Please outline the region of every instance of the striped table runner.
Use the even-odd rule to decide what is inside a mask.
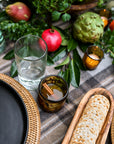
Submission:
[[[77,106],[85,93],[91,89],[94,88],[99,87],[103,87],[110,91],[114,96],[114,67],[112,64],[112,60],[107,53],[107,56],[106,53],[104,58],[96,69],[91,71],[81,71],[81,77],[80,84],[79,88],[75,88],[71,86],[69,90],[68,103],[65,103],[64,107],[58,112],[56,113],[48,113],[44,112],[39,108],[41,120],[41,139],[40,144],[61,144],[61,143],[70,124],[77,107]],[[0,55],[0,73],[4,73],[8,75],[10,75],[10,69],[12,61],[8,60],[4,60],[3,58],[5,54],[8,50],[13,48],[13,43],[11,43],[6,45],[7,47],[4,53]],[[46,75],[51,74],[56,74],[59,72],[55,70],[53,66],[48,66],[46,69]],[[37,95],[38,97],[37,91],[32,91],[31,93],[36,101],[37,103]],[[110,138],[107,139],[107,144],[111,143],[110,140]],[[84,54],[80,52],[82,56]],[[19,80],[18,79],[17,76],[15,79]]]

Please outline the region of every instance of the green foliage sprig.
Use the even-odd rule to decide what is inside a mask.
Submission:
[[[71,16],[68,11],[69,11],[70,8],[72,4],[79,4],[83,2],[85,3],[90,2],[92,2],[92,0],[61,0],[63,1],[59,0],[34,0],[35,1],[28,0],[32,6],[33,7],[35,8],[35,12],[38,14],[42,14],[46,15],[45,14],[47,15],[47,13],[50,13],[52,17],[52,20],[55,21],[59,20],[60,18],[61,17],[64,22],[69,21],[71,18]],[[103,4],[103,0],[98,0],[98,6],[101,6]]]
[[[8,38],[9,39],[14,41],[21,37],[22,36],[29,34],[37,35],[41,35],[41,33],[49,26],[45,23],[44,23],[43,19],[41,20],[36,19],[38,18],[34,18],[34,15],[31,20],[32,21],[27,22],[23,20],[22,20],[17,23],[14,22],[10,19],[9,19],[5,13],[6,12],[2,12],[1,14],[0,12],[0,30],[2,30],[2,32],[3,32],[6,39]]]
[[[97,45],[103,49],[105,53],[109,53],[110,56],[113,60],[112,64],[114,64],[114,30],[112,31],[108,28],[107,32],[106,30],[103,36],[100,40],[95,43],[95,45]]]
[[[71,5],[74,1],[81,1],[79,0],[61,0],[63,1],[59,0],[41,0],[43,1],[35,0],[33,1],[29,0],[29,1],[34,8],[36,8],[35,10],[36,14],[42,14],[47,15],[49,12],[52,17],[52,20],[55,21],[56,21],[62,16],[63,21],[67,21],[70,20],[71,17],[70,14],[67,13],[67,12],[69,9]]]
[[[80,76],[81,70],[86,70],[86,69],[83,64],[82,60],[76,48],[78,45],[77,41],[75,40],[74,39],[72,35],[71,34],[68,29],[67,29],[63,31],[62,29],[55,27],[52,28],[55,29],[60,32],[62,38],[62,42],[61,46],[58,50],[53,53],[49,53],[48,56],[47,64],[49,65],[53,65],[55,63],[60,60],[62,60],[62,61],[59,65],[55,66],[55,69],[59,69],[60,71],[58,75],[62,76],[67,82],[69,87],[70,85],[70,84],[75,87],[79,87],[80,81]]]

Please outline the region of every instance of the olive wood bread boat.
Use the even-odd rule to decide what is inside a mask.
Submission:
[[[90,108],[88,112],[85,113],[90,113],[92,104],[90,106],[89,103],[91,98],[92,100],[93,96],[101,96],[101,99],[103,96],[104,101],[103,99],[102,104],[103,108],[101,110],[101,106],[99,106],[100,110],[102,113],[103,116],[104,114],[105,108],[106,108],[108,104],[108,108],[106,113],[104,121],[103,121],[101,129],[99,131],[97,138],[95,139],[95,143],[98,144],[105,144],[106,140],[108,134],[112,119],[113,115],[114,107],[114,101],[112,96],[110,92],[107,90],[103,88],[94,88],[96,89],[92,89],[86,93],[84,97],[82,99],[75,113],[72,121],[64,138],[62,144],[72,144],[72,140],[73,142],[73,144],[76,143],[76,140],[73,139],[76,139],[76,135],[78,135],[75,130],[79,130],[79,132],[79,135],[82,130],[83,128],[86,132],[86,129],[81,126],[85,124],[84,122],[80,124],[81,129],[80,131],[79,129],[79,126],[80,122],[84,116],[85,120],[86,119],[85,115],[83,113],[85,112],[84,109],[87,109],[87,105],[89,105]],[[81,138],[80,135],[78,138],[82,139],[81,143],[86,144],[83,141],[83,134]],[[94,107],[98,107],[99,103],[96,102],[96,106],[95,104]],[[95,129],[96,125],[95,124],[91,130]],[[104,104],[105,99],[107,102]],[[98,116],[99,117],[101,117],[101,115],[96,115]],[[98,114],[99,114],[99,110],[97,110]],[[96,133],[96,131],[93,132]],[[94,122],[94,117],[93,120]],[[90,126],[89,124],[88,127]],[[93,134],[93,136],[92,139],[94,136]],[[102,118],[101,119],[102,121]]]

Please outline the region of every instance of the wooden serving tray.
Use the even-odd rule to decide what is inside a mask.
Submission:
[[[85,94],[85,96],[84,96],[79,104],[79,105],[75,113],[72,121],[64,138],[62,144],[69,144],[70,140],[72,136],[72,134],[78,122],[85,107],[89,99],[92,95],[99,94],[106,96],[109,99],[110,103],[110,108],[108,113],[104,124],[102,128],[98,138],[96,144],[105,144],[106,140],[108,134],[112,119],[113,115],[114,107],[114,101],[112,96],[110,92],[103,88],[94,88],[96,89],[92,89]]]
[[[112,144],[114,144],[114,113],[113,116],[111,127],[111,136]]]

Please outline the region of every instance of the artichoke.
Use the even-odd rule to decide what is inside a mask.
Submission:
[[[104,24],[100,16],[97,14],[93,12],[86,12],[82,14],[81,14],[74,23],[73,28],[73,32],[74,38],[78,39],[83,42],[86,43],[93,43],[99,40],[101,36],[102,37],[103,36],[104,28]]]

